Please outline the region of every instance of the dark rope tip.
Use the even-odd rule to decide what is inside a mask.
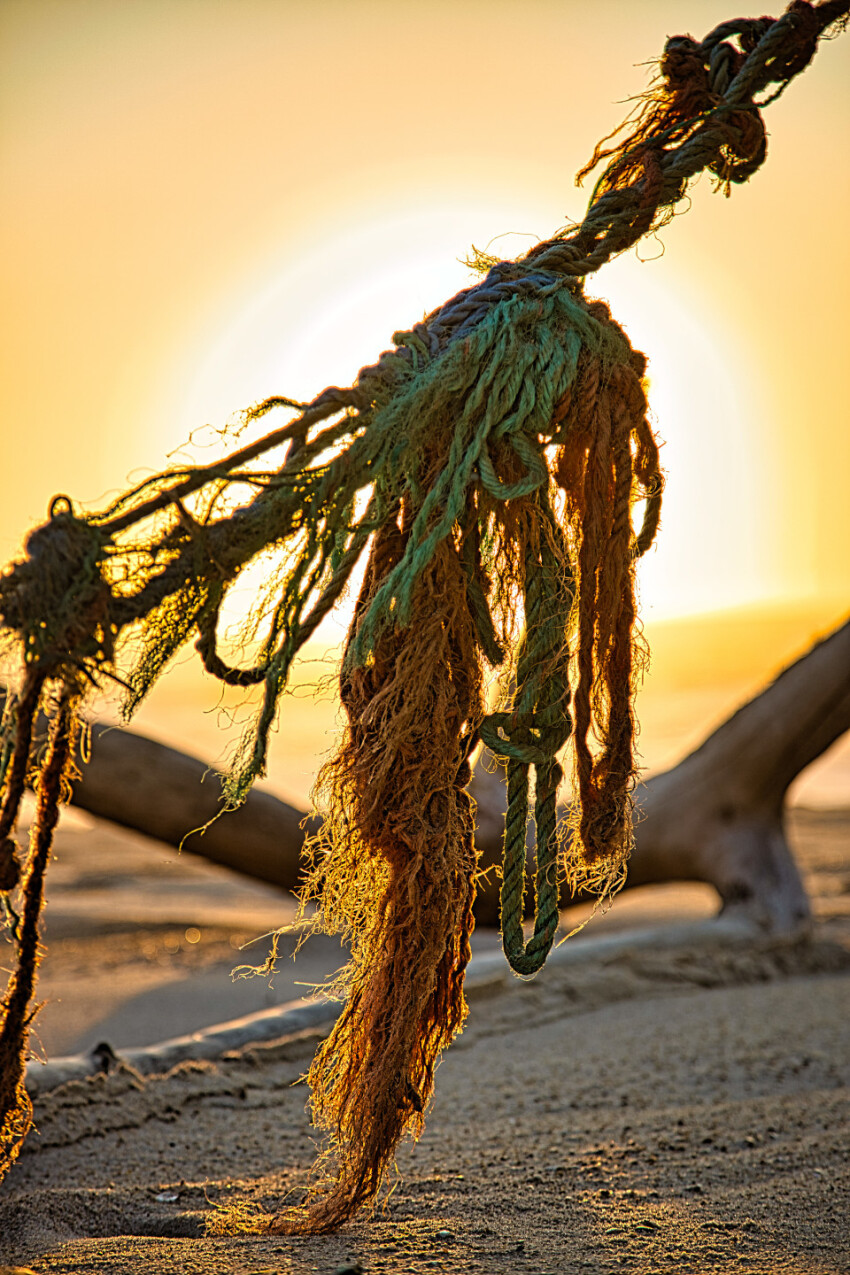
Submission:
[[[73,516],[74,512],[72,499],[67,495],[61,493],[54,496],[51,501],[48,508],[48,517],[52,520],[64,514]]]

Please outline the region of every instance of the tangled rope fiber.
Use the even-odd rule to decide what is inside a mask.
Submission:
[[[16,959],[0,1017],[0,1175],[13,1163],[32,1120],[24,1069],[39,951],[38,928],[44,874],[60,800],[73,777],[78,714],[86,693],[109,676],[125,682],[130,714],[176,651],[193,637],[207,671],[231,686],[263,688],[260,707],[224,786],[224,806],[236,806],[265,766],[268,736],[293,659],[343,592],[363,554],[368,560],[342,662],[339,688],[348,723],[338,754],[319,775],[318,796],[326,815],[306,893],[319,904],[316,924],[351,941],[345,1008],[310,1069],[313,1117],[330,1134],[332,1172],[322,1170],[303,1207],[249,1225],[284,1233],[318,1233],[336,1228],[376,1194],[402,1134],[420,1132],[439,1054],[462,1026],[476,873],[469,759],[480,741],[508,765],[508,795],[501,904],[505,953],[519,975],[539,970],[555,938],[560,882],[610,895],[622,880],[631,842],[635,560],[650,546],[658,527],[662,481],[644,393],[645,363],[602,304],[584,296],[582,278],[670,217],[691,178],[707,167],[725,188],[750,177],[766,156],[759,95],[774,97],[809,63],[821,34],[846,18],[850,3],[815,6],[796,0],[781,18],[726,22],[702,41],[671,39],[659,75],[619,144],[599,147],[592,162],[608,161],[584,221],[511,263],[478,257],[486,276],[413,327],[348,389],[330,387],[308,405],[273,397],[245,414],[250,424],[277,408],[296,412],[284,427],[206,467],[165,472],[129,491],[104,512],[82,516],[61,496],[26,543],[27,555],[0,578],[2,625],[22,656],[22,683],[3,724],[0,889]],[[243,567],[264,554],[273,583],[253,665],[236,668],[218,648],[221,607]],[[569,834],[560,840],[555,820],[561,749],[572,741],[576,802]],[[535,916],[528,940],[522,930],[528,816],[536,827]],[[24,863],[13,834],[25,785],[37,788],[36,815]],[[503,670],[501,703],[486,713],[483,679],[492,668]],[[142,654],[127,673],[118,640],[129,630],[141,638]],[[35,746],[38,711],[50,718],[47,744]],[[266,470],[252,464],[284,446],[283,462]],[[631,526],[635,502],[644,502],[641,528]]]

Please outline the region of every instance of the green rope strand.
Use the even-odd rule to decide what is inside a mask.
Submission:
[[[556,829],[556,795],[562,772],[558,763],[553,760],[535,767],[536,787],[535,801],[536,859],[534,915],[533,934],[525,943],[522,922],[525,901],[529,778],[531,766],[513,760],[508,763],[507,778],[508,807],[505,828],[502,883],[500,891],[500,920],[504,953],[512,969],[521,976],[532,976],[541,969],[550,951],[559,922],[559,890]]]
[[[557,825],[557,791],[563,772],[555,756],[568,739],[571,729],[566,633],[573,605],[573,582],[562,534],[544,492],[539,492],[535,502],[535,521],[539,531],[539,549],[527,545],[524,592],[526,624],[517,662],[517,688],[513,712],[492,713],[482,724],[479,735],[495,754],[507,758],[507,807],[503,852],[503,876],[500,894],[501,929],[505,956],[516,973],[530,977],[542,967],[551,948],[559,918],[559,883]],[[532,766],[535,774],[534,822],[536,831],[536,860],[533,934],[526,945],[523,937],[530,782]]]

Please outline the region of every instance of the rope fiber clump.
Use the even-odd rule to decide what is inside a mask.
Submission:
[[[796,0],[781,19],[726,23],[703,42],[670,40],[661,68],[664,84],[650,92],[626,141],[594,155],[608,162],[585,220],[512,263],[483,259],[485,277],[412,327],[348,388],[330,387],[308,405],[274,397],[245,414],[250,425],[277,409],[295,414],[284,426],[209,466],[163,472],[123,495],[105,511],[82,516],[62,497],[0,582],[2,625],[22,658],[21,686],[3,724],[0,889],[16,961],[0,1016],[0,1175],[12,1164],[32,1120],[23,1077],[37,962],[43,876],[63,787],[71,780],[79,709],[88,691],[110,676],[124,683],[129,715],[180,647],[193,638],[206,670],[230,686],[260,688],[260,704],[223,786],[223,809],[237,805],[266,764],[268,738],[293,659],[346,589],[361,557],[368,561],[340,668],[340,694],[348,722],[338,753],[318,777],[317,799],[325,815],[304,897],[317,903],[315,926],[347,938],[352,958],[340,985],[346,1004],[310,1068],[313,1118],[329,1134],[330,1149],[304,1205],[253,1225],[285,1233],[320,1233],[339,1226],[376,1195],[403,1133],[420,1133],[439,1055],[463,1025],[476,869],[469,761],[480,741],[507,765],[508,793],[501,906],[505,956],[521,976],[539,971],[555,938],[561,881],[608,897],[622,881],[630,847],[634,684],[641,648],[635,634],[634,565],[658,529],[662,480],[643,387],[646,364],[601,302],[585,297],[582,278],[668,218],[692,176],[707,167],[726,185],[751,175],[766,153],[756,96],[804,69],[823,30],[847,14],[848,5],[812,6]],[[251,664],[237,668],[219,649],[221,607],[243,568],[263,554],[272,580]],[[37,785],[37,813],[24,866],[12,836],[25,784]],[[556,802],[566,744],[571,743],[576,800],[566,836],[557,827]],[[536,827],[533,925],[523,932],[528,819]],[[501,702],[485,711],[484,679],[500,669]],[[34,749],[34,723],[41,708],[51,719],[46,749]],[[127,633],[142,643],[134,666],[124,667]],[[220,1231],[244,1224],[226,1213],[213,1220]]]

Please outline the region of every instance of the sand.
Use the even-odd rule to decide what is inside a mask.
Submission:
[[[320,1239],[204,1238],[205,1221],[218,1204],[243,1198],[271,1211],[303,1190],[315,1152],[302,1077],[318,1038],[315,1031],[145,1078],[128,1069],[69,1083],[36,1099],[37,1130],[0,1190],[0,1261],[44,1272],[357,1272],[669,1272],[839,1272],[848,1270],[850,1022],[850,812],[795,812],[790,823],[816,911],[815,934],[806,942],[747,941],[641,946],[637,938],[647,925],[709,916],[712,893],[697,886],[635,891],[585,933],[620,935],[620,947],[571,963],[555,962],[532,982],[486,978],[473,989],[469,1026],[439,1067],[436,1100],[421,1143],[402,1147],[394,1191],[383,1205],[334,1236]],[[107,1040],[117,1051],[293,998],[341,958],[330,944],[287,963],[275,986],[229,979],[239,943],[292,914],[275,892],[73,815],[62,830],[51,888],[40,1035],[53,1057]],[[493,935],[481,934],[477,952],[494,947]]]

